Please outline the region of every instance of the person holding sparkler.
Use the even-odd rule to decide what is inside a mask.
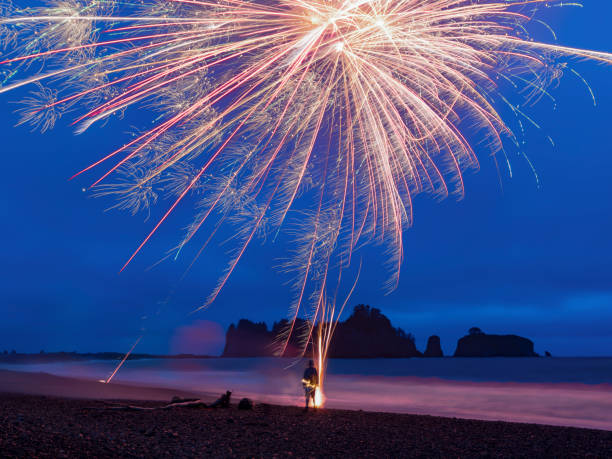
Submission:
[[[305,407],[304,411],[308,411],[309,405],[310,400],[312,399],[312,403],[314,408],[318,408],[315,402],[315,396],[317,387],[319,383],[319,378],[317,370],[314,364],[313,360],[309,360],[309,366],[305,369],[302,380],[302,384],[304,388],[305,394]]]

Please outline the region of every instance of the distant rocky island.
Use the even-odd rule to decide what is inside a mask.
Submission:
[[[455,357],[533,357],[538,356],[534,351],[534,344],[531,340],[515,335],[494,335],[486,334],[476,327],[469,329],[469,334],[459,339],[456,350],[454,354]]]
[[[421,357],[444,357],[439,336],[433,335],[429,337],[425,351],[421,352],[416,348],[414,336],[399,328],[394,328],[390,321],[379,309],[364,305],[358,305],[344,322],[339,322],[330,346],[329,358],[398,358]],[[231,324],[226,333],[226,342],[222,357],[267,357],[278,356],[280,347],[279,336],[286,332],[289,323],[286,319],[274,323],[270,330],[264,322],[257,323],[243,318],[237,325]],[[529,339],[514,335],[488,335],[476,327],[472,327],[467,335],[459,339],[454,357],[535,357],[534,344]],[[297,319],[291,338],[282,356],[287,357],[294,357],[301,354],[300,340],[304,331],[308,329],[309,323],[302,319]],[[306,349],[306,355],[310,355],[310,349]]]
[[[343,322],[339,322],[335,331],[329,351],[329,358],[402,358],[423,356],[416,348],[413,336],[404,332],[402,329],[393,327],[389,319],[377,309],[366,305],[359,305],[354,308],[352,315]],[[278,337],[286,332],[289,322],[285,320],[275,323],[270,331],[264,322],[256,323],[242,318],[237,325],[231,324],[227,332],[225,348],[222,357],[271,357],[279,354],[280,343]],[[308,322],[299,318],[296,323],[288,345],[282,357],[294,357],[301,354],[300,342],[304,332],[308,331]]]
[[[72,352],[47,352],[41,351],[38,353],[18,353],[14,350],[10,351],[6,350],[0,353],[0,362],[6,363],[27,364],[61,362],[101,360],[110,360],[115,361],[123,359],[126,353],[112,352],[84,353]],[[213,356],[188,354],[164,355],[136,353],[131,353],[127,360],[158,359],[195,359],[210,358]]]
[[[352,314],[344,321],[338,323],[329,350],[329,358],[401,358],[422,357],[429,358],[444,357],[440,337],[434,334],[428,338],[425,351],[421,352],[416,348],[414,335],[394,326],[389,319],[376,308],[361,304],[354,307]],[[226,333],[225,346],[221,357],[268,357],[279,356],[280,350],[284,348],[283,357],[296,357],[302,354],[302,344],[311,327],[308,321],[298,318],[293,327],[290,339],[285,347],[283,337],[290,328],[290,322],[285,319],[274,323],[271,329],[263,322],[254,322],[242,318],[236,325],[231,324]],[[453,357],[537,357],[532,340],[515,335],[501,335],[487,334],[477,327],[472,327],[466,336],[459,339]],[[24,354],[6,350],[0,353],[0,363],[40,363],[94,360],[121,360],[126,354],[117,352],[84,353],[70,352],[45,352]],[[153,359],[200,359],[214,357],[207,355],[182,354],[174,355],[160,355],[131,353],[128,360]],[[312,349],[308,347],[304,355],[311,355]],[[547,358],[551,354],[546,352]]]

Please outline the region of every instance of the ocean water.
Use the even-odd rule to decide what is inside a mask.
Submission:
[[[605,429],[612,430],[612,358],[438,358],[434,359],[336,359],[330,361],[324,384],[326,407],[421,414],[492,420],[501,420]],[[252,359],[213,359],[204,359],[127,361],[112,381],[147,386],[175,388],[203,393],[220,393],[230,388],[237,398],[246,396],[262,402],[295,405],[304,403],[300,379],[306,362],[289,359],[258,358]],[[107,361],[79,362],[18,365],[4,364],[0,367],[19,371],[40,372],[95,380],[106,379],[112,372],[117,362]]]

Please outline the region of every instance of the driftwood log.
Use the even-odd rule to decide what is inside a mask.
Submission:
[[[216,401],[209,405],[205,403],[200,399],[183,399],[179,397],[173,397],[172,402],[164,406],[152,407],[146,407],[131,405],[112,404],[114,405],[105,408],[110,410],[131,411],[144,411],[167,410],[177,408],[229,408],[231,396],[231,391],[226,391],[226,393],[221,395]]]

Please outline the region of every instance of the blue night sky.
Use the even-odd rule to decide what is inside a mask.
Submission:
[[[555,355],[612,355],[612,149],[610,138],[612,114],[611,67],[576,60],[572,65],[592,85],[598,104],[594,107],[587,87],[568,70],[559,87],[552,90],[558,106],[545,99],[527,112],[541,123],[542,130],[528,129],[523,150],[532,161],[542,181],[539,187],[526,161],[512,152],[513,178],[502,170],[503,193],[494,164],[486,151],[478,151],[482,170],[466,173],[466,199],[438,202],[425,195],[415,199],[415,226],[405,233],[405,256],[399,287],[390,294],[383,289],[387,274],[378,269],[385,259],[380,247],[363,250],[364,270],[350,305],[365,303],[381,309],[395,324],[416,335],[418,347],[423,351],[428,335],[439,334],[445,353],[453,353],[457,339],[474,325],[489,333],[514,333],[533,339],[537,352],[548,350]],[[208,310],[192,314],[216,284],[220,266],[226,265],[229,246],[212,245],[184,280],[178,281],[191,258],[168,261],[148,270],[177,240],[179,229],[185,226],[189,206],[178,212],[127,270],[118,275],[119,269],[156,222],[156,217],[170,203],[163,201],[149,220],[117,211],[104,211],[113,203],[82,192],[95,175],[69,182],[66,178],[124,142],[131,127],[138,124],[137,113],[74,137],[68,118],[60,120],[56,128],[44,134],[30,132],[29,127],[13,127],[17,120],[15,103],[25,92],[4,94],[0,97],[3,175],[0,185],[2,260],[0,267],[0,349],[14,349],[20,352],[127,350],[144,329],[144,336],[136,351],[220,353],[225,327],[241,318],[271,322],[286,315],[292,297],[287,277],[275,267],[288,248],[286,241],[253,244],[218,299]],[[584,8],[554,8],[542,12],[564,45],[612,51],[610,24],[612,1],[586,0]],[[550,40],[544,31],[535,38]],[[201,341],[189,338],[202,332]]]

